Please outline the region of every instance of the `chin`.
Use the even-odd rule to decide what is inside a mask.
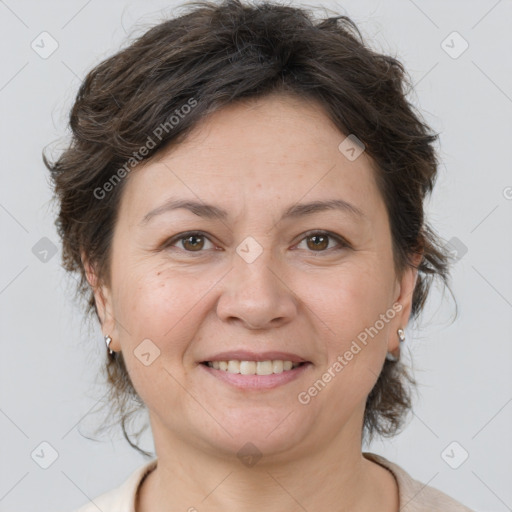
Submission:
[[[267,408],[263,411],[261,407],[250,411],[245,408],[230,415],[217,415],[211,410],[212,414],[220,424],[215,429],[216,435],[202,437],[216,449],[224,452],[230,456],[236,453],[238,457],[244,456],[245,452],[263,455],[277,454],[295,448],[306,436],[310,429],[305,418],[298,422],[298,414],[289,412],[293,409],[282,409],[278,410]]]

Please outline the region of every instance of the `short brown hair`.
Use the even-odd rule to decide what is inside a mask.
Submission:
[[[237,100],[261,97],[273,93],[293,94],[301,98],[318,102],[343,134],[354,134],[364,143],[367,153],[375,163],[375,177],[389,214],[395,270],[398,276],[411,264],[412,255],[422,253],[410,317],[416,318],[423,308],[433,279],[437,274],[448,286],[448,253],[424,219],[423,201],[434,187],[438,165],[434,145],[437,138],[406,97],[412,86],[401,63],[396,58],[375,52],[366,44],[357,27],[348,17],[340,15],[318,20],[306,9],[265,2],[253,5],[235,0],[221,2],[191,2],[181,7],[191,7],[184,14],[157,24],[129,45],[92,69],[81,84],[70,115],[72,138],[68,148],[52,163],[43,155],[44,162],[50,171],[60,209],[56,223],[62,242],[63,267],[70,272],[77,272],[79,277],[78,295],[87,300],[88,312],[98,313],[81,258],[82,250],[102,283],[109,283],[112,234],[125,179],[109,188],[109,194],[98,193],[123,168],[128,172],[126,165],[160,126],[168,126],[140,161],[147,160],[170,145],[178,144],[204,117]],[[386,360],[377,382],[367,398],[363,434],[391,436],[397,433],[412,402],[406,382],[415,383],[403,364]],[[146,455],[127,435],[126,420],[144,405],[134,389],[124,364],[122,352],[113,360],[107,360],[106,368],[112,399],[116,402],[125,438],[132,446]],[[174,126],[168,120],[192,99],[196,103]],[[137,406],[130,413],[127,408],[132,397]]]

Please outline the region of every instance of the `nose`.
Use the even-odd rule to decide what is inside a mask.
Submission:
[[[233,260],[233,267],[222,282],[222,290],[217,305],[217,315],[223,321],[230,323],[241,323],[244,327],[255,330],[273,328],[284,325],[292,320],[297,313],[297,300],[282,265],[278,264],[273,258],[269,249],[264,249],[255,261],[249,263],[235,253]]]

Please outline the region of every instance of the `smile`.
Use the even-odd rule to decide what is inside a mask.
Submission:
[[[230,360],[228,361],[211,361],[205,362],[209,367],[234,374],[251,375],[265,375],[276,374],[291,370],[303,363],[293,363],[292,361],[284,360],[251,361],[239,360]]]
[[[294,362],[283,360],[253,361],[234,360],[227,361],[206,361],[198,365],[212,376],[226,383],[241,389],[255,390],[270,389],[285,384],[294,380],[304,373],[313,364],[309,362]]]

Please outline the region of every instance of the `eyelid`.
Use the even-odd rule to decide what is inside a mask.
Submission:
[[[176,235],[165,240],[162,246],[162,250],[173,246],[174,244],[191,236],[200,236],[210,241],[210,243],[215,244],[205,232],[196,230],[197,231],[188,231],[176,234]],[[199,251],[187,251],[181,248],[181,251],[190,254],[200,254],[204,252],[203,250]]]
[[[334,250],[334,252],[345,249],[351,249],[352,245],[342,236],[327,230],[321,229],[312,229],[300,235],[301,237],[294,245],[294,247],[310,236],[315,235],[322,235],[327,236],[335,240],[339,246],[319,251],[306,251],[308,252],[322,254],[331,254]],[[197,230],[193,230],[176,234],[165,241],[162,246],[162,249],[171,248],[176,243],[191,236],[200,236],[207,239],[210,243],[215,244],[204,231]],[[205,252],[204,250],[194,251],[186,251],[188,250],[177,248],[182,252],[192,255],[200,255]]]
[[[300,240],[295,245],[299,244],[306,238],[313,235],[322,235],[327,236],[337,241],[339,245],[338,249],[337,247],[333,248],[322,251],[309,251],[315,254],[315,252],[322,253],[328,253],[332,250],[335,250],[345,248],[351,248],[351,244],[342,236],[327,230],[319,229],[314,229],[306,232],[302,234]]]

